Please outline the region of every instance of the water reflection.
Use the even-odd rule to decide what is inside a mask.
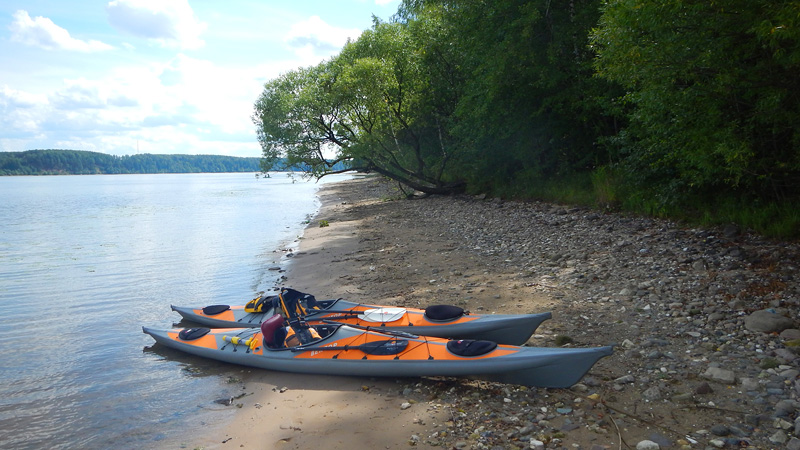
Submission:
[[[227,378],[239,369],[168,353],[164,355],[141,350],[153,342],[141,332],[141,325],[168,326],[178,317],[169,309],[170,304],[242,303],[259,291],[274,287],[278,274],[263,269],[280,263],[280,254],[273,251],[296,239],[307,215],[317,208],[315,183],[292,183],[284,177],[254,180],[252,174],[195,174],[187,175],[149,175],[41,177],[0,177],[0,296],[0,352],[4,383],[0,385],[0,448],[154,448],[180,438],[174,433],[218,422],[228,412],[207,410],[215,400],[236,387]]]

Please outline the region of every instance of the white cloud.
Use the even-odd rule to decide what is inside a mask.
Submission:
[[[6,85],[0,91],[0,105],[7,108],[19,108],[28,109],[48,103],[46,97],[42,95],[33,94],[11,88]]]
[[[206,43],[199,37],[206,30],[206,24],[197,19],[187,0],[112,0],[106,5],[110,23],[117,28],[130,34],[156,42],[165,47],[175,47],[187,49],[194,49],[203,47]]]
[[[347,29],[331,26],[318,16],[313,16],[304,21],[293,24],[284,40],[306,64],[316,64],[321,59],[337,53],[349,39],[356,40],[362,31],[358,29]]]
[[[356,0],[365,13],[348,12],[347,21],[336,15],[325,16],[306,5],[278,5],[269,1],[197,2],[190,0],[100,0],[105,9],[97,11],[61,7],[34,11],[21,0],[10,0],[18,3],[8,39],[0,39],[0,131],[0,151],[39,148],[76,148],[118,154],[142,152],[227,154],[258,157],[260,149],[250,117],[264,82],[290,70],[315,64],[339,52],[349,37],[355,40],[368,25],[370,11],[380,9],[373,0]],[[112,24],[118,35],[100,38],[117,49],[98,58],[94,55],[56,54],[46,59],[17,42],[53,49],[96,49],[112,47],[85,38],[102,36],[89,31],[107,33]],[[50,17],[32,19],[25,10]],[[363,14],[363,23],[354,19]]]
[[[32,19],[26,10],[18,10],[13,15],[14,20],[9,27],[13,41],[50,50],[67,50],[83,52],[94,52],[112,49],[112,46],[96,40],[82,40],[73,38],[67,30],[57,25],[48,18],[38,16]]]
[[[55,108],[62,110],[91,109],[104,108],[106,105],[106,101],[101,95],[97,87],[90,84],[83,80],[78,80],[73,82],[69,82],[65,88],[56,92],[51,98],[51,102]]]

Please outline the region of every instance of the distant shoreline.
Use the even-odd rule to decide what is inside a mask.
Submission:
[[[0,152],[0,176],[51,175],[134,174],[153,174],[168,173],[172,174],[195,173],[224,173],[305,172],[303,165],[290,166],[285,159],[280,159],[267,161],[261,157],[243,157],[219,155],[161,154],[112,155],[96,152],[76,150],[27,150],[20,152]],[[340,171],[347,168],[346,164],[338,163],[332,170]]]

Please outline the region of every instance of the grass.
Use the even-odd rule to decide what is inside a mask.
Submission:
[[[770,238],[793,240],[800,239],[800,199],[785,199],[781,201],[747,200],[748,192],[710,192],[705,195],[677,194],[673,205],[666,204],[654,194],[626,187],[621,176],[605,168],[601,168],[591,173],[580,173],[552,179],[525,179],[492,194],[503,198],[531,199],[596,208],[605,211],[611,210],[639,215],[671,219],[693,226],[711,227],[732,224]]]

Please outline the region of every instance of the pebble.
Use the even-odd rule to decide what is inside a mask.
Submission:
[[[711,439],[709,442],[710,445],[717,448],[722,448],[726,446],[726,441],[722,439]]]
[[[798,401],[788,400],[784,399],[777,402],[775,406],[775,416],[780,417],[788,417],[794,414],[798,407]]]
[[[792,328],[794,324],[794,320],[779,314],[774,309],[767,309],[763,310],[755,311],[745,318],[744,324],[747,330],[768,333],[777,332],[781,332],[787,329]]]
[[[719,436],[727,436],[731,434],[731,430],[725,425],[715,425],[711,427],[709,431],[714,435]]]
[[[747,377],[742,377],[740,381],[741,386],[744,391],[756,391],[762,388],[760,384],[759,384],[758,380],[753,378]]]
[[[539,450],[544,450],[545,446],[545,442],[535,439],[530,439],[529,444],[529,448]]]
[[[707,382],[703,382],[695,388],[695,394],[700,395],[712,394],[714,391],[712,387]]]
[[[632,383],[636,380],[635,379],[633,375],[625,375],[614,380],[614,383],[619,384],[627,384]]]
[[[681,413],[686,403],[696,402],[726,410],[742,411],[741,424],[722,424],[707,420],[701,425],[717,432],[727,427],[729,435],[708,434],[707,446],[721,448],[742,444],[763,448],[780,445],[800,447],[800,424],[796,422],[800,383],[800,243],[768,241],[737,227],[690,228],[665,220],[627,216],[541,202],[492,201],[463,196],[433,197],[411,201],[390,202],[390,214],[377,218],[399,228],[417,229],[432,242],[463,258],[473,258],[486,266],[475,269],[505,277],[501,280],[513,288],[502,298],[532,296],[541,298],[556,311],[546,330],[537,331],[536,345],[550,346],[555,334],[570,335],[576,347],[618,342],[615,352],[581,381],[582,386],[556,406],[559,390],[532,390],[524,396],[481,394],[479,398],[460,400],[454,411],[464,410],[465,422],[506,427],[472,441],[455,425],[444,448],[507,448],[514,444],[497,440],[515,426],[515,433],[531,422],[526,434],[533,436],[559,427],[564,419],[608,433],[614,427],[595,418],[606,413],[603,402],[627,408],[622,399],[645,397],[653,405]],[[440,269],[432,286],[423,278],[425,292],[407,296],[408,306],[418,306],[430,300],[443,303],[474,302],[479,294],[488,299],[498,296],[491,284],[471,285],[470,270],[454,258],[452,263],[459,276],[447,276],[447,269]],[[585,392],[586,415],[560,413],[559,409],[572,402],[576,392]],[[570,440],[571,432],[548,442],[546,448],[576,448]],[[522,422],[513,426],[502,419],[514,410]],[[545,448],[542,440],[531,438],[529,448]],[[365,283],[359,288],[371,292],[373,286]],[[481,304],[469,304],[470,309],[480,311]],[[702,420],[704,411],[692,413]],[[671,448],[684,446],[676,441]]]
[[[636,450],[660,450],[660,446],[657,443],[650,440],[643,440],[639,442],[638,442],[636,446]]]
[[[645,400],[652,401],[656,401],[661,399],[662,397],[661,389],[657,386],[652,386],[642,392],[642,396]]]
[[[780,334],[781,339],[788,341],[799,340],[800,340],[800,329],[790,328],[792,329],[787,329],[783,330]]]
[[[775,444],[786,444],[789,438],[783,430],[779,430],[773,434],[769,437],[769,441]]]
[[[736,378],[734,371],[723,369],[718,367],[708,367],[706,371],[701,375],[705,378],[716,381],[728,384],[735,384]]]

